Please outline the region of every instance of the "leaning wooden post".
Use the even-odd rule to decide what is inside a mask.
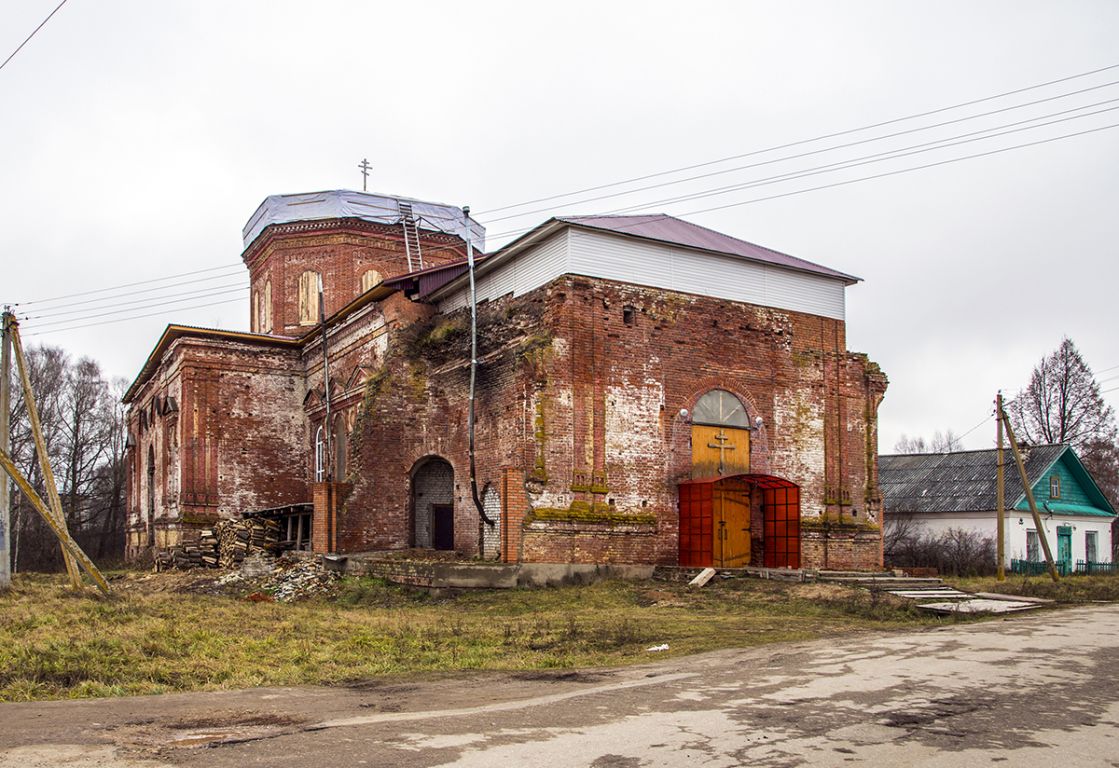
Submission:
[[[20,375],[24,399],[47,494],[50,505],[50,509],[62,531],[68,532],[45,440],[43,434],[19,333],[19,323],[13,316],[8,323],[14,354]],[[81,576],[75,561],[64,545],[60,545],[64,562],[72,586],[76,589],[81,587]]]
[[[26,478],[19,471],[6,451],[0,450],[0,468],[12,478],[23,493],[28,501],[44,520],[58,538],[63,551],[86,571],[99,589],[105,594],[110,594],[108,584],[99,570],[69,534],[64,525],[60,525],[51,511]],[[79,578],[78,585],[82,585]]]
[[[996,511],[997,515],[997,581],[1001,582],[1006,580],[1004,561],[1005,557],[1005,482],[1004,459],[1004,434],[1002,417],[1002,395],[999,391],[996,398],[997,432]]]
[[[9,325],[13,315],[6,306],[2,318],[2,351],[0,351],[0,450],[10,452],[10,425],[9,421],[11,366],[11,342]],[[10,542],[11,538],[9,485],[7,477],[0,476],[0,591],[7,590],[11,584]]]
[[[1048,566],[1049,573],[1054,581],[1058,581],[1059,577],[1047,539],[1043,525],[1026,471],[1011,424],[1004,411],[1000,410],[1000,416],[1004,422],[1009,442],[1013,452],[1031,512]]]

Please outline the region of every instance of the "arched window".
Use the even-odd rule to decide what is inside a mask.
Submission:
[[[272,333],[272,307],[271,284],[270,280],[265,283],[263,294],[261,301],[261,317],[259,331],[263,333]]]
[[[155,490],[155,467],[154,444],[149,444],[147,460],[147,534],[149,547],[155,545],[155,530],[154,526],[156,497]]]
[[[299,325],[315,325],[319,319],[319,273],[312,271],[304,271],[300,277],[299,286]]]
[[[361,292],[364,293],[379,284],[383,280],[381,275],[376,269],[368,269],[363,274],[361,280]]]
[[[327,462],[326,451],[325,434],[323,426],[321,424],[317,429],[315,434],[314,449],[314,474],[315,482],[323,482],[325,478],[326,460]]]
[[[733,394],[725,390],[715,389],[706,393],[697,401],[693,411],[692,418],[692,423],[716,426],[728,426],[748,428],[749,424],[745,408],[740,400]]]
[[[253,332],[261,332],[260,321],[260,309],[261,303],[259,291],[255,289],[252,291],[251,312],[251,325],[250,330]]]
[[[348,434],[346,429],[346,425],[344,417],[340,415],[335,418],[333,447],[335,459],[334,474],[334,481],[339,482],[344,481],[347,471]]]

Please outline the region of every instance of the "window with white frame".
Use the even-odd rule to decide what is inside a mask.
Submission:
[[[1036,530],[1027,530],[1026,535],[1027,544],[1026,547],[1026,559],[1031,562],[1040,562],[1040,541]]]
[[[1056,475],[1050,476],[1050,498],[1056,499],[1061,497],[1061,484],[1060,477]]]
[[[1086,556],[1085,558],[1088,563],[1093,563],[1097,561],[1098,553],[1098,531],[1087,531],[1085,534],[1085,548]]]
[[[326,452],[325,433],[321,424],[317,429],[315,434],[314,449],[315,462],[314,475],[316,482],[321,482],[325,479],[326,457]]]

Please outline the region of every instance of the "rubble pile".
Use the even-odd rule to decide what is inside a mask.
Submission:
[[[338,573],[325,570],[317,559],[302,559],[294,561],[281,558],[272,574],[263,585],[263,590],[279,602],[291,602],[311,597],[329,594],[333,589],[334,584],[339,577]]]

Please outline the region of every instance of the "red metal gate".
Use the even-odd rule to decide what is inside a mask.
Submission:
[[[800,568],[800,509],[799,488],[792,482],[775,476],[750,474],[733,476],[736,481],[747,480],[753,488],[761,489],[763,526],[763,565],[770,568]],[[720,482],[732,479],[715,477],[681,482],[678,487],[679,511],[679,565],[687,567],[710,567],[714,561],[713,538],[713,503],[715,490]]]

